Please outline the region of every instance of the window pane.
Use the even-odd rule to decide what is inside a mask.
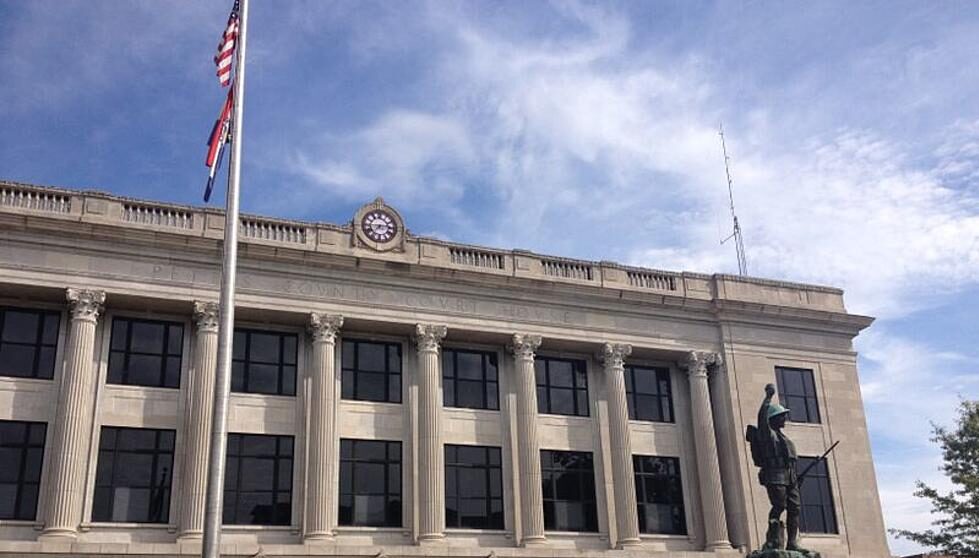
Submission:
[[[40,314],[36,312],[7,309],[4,313],[3,333],[2,342],[26,343],[35,344],[38,340],[38,334],[40,322]]]
[[[360,400],[377,401],[386,401],[386,391],[387,375],[382,373],[376,373],[360,372],[357,378],[356,399]]]
[[[276,363],[280,362],[280,336],[277,334],[250,332],[249,358],[252,362],[271,363]]]
[[[34,375],[34,362],[35,350],[34,346],[4,344],[0,346],[0,375],[19,377],[30,377]]]
[[[50,313],[45,315],[43,330],[42,343],[49,345],[55,345],[57,342],[58,331],[60,320],[60,316],[55,313]]]
[[[457,363],[456,374],[458,378],[462,379],[479,380],[483,380],[482,359],[482,355],[478,353],[462,352],[457,352]]]
[[[96,487],[94,496],[93,517],[96,521],[119,521],[164,523],[168,521],[174,431],[146,429],[103,427],[96,473]]]
[[[574,394],[573,390],[553,388],[550,391],[550,407],[548,413],[556,414],[571,415],[575,414],[575,409]]]
[[[386,371],[386,359],[385,352],[386,346],[380,344],[361,342],[358,345],[358,369],[364,371],[373,371],[382,372]]]
[[[550,360],[548,364],[549,381],[551,386],[569,387],[573,387],[574,377],[572,371],[572,366],[570,362],[564,361]]]
[[[163,352],[164,325],[159,323],[154,323],[138,321],[132,321],[130,342],[131,350],[136,352],[162,354]]]

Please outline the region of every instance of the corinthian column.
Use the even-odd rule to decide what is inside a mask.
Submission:
[[[219,309],[217,303],[196,301],[192,304],[195,329],[193,370],[188,385],[189,395],[185,412],[185,450],[180,497],[179,539],[196,539],[202,536],[203,528],[213,397],[217,358]]]
[[[724,503],[708,382],[708,367],[718,365],[720,361],[720,354],[692,351],[687,356],[687,368],[691,398],[691,406],[702,508],[706,539],[705,550],[731,549],[727,528]]]
[[[94,363],[95,333],[98,317],[102,310],[106,295],[104,291],[69,289],[66,294],[71,314],[69,338],[59,394],[52,441],[52,457],[44,516],[45,526],[41,536],[75,538],[81,520],[82,504],[86,486],[86,466],[89,462],[89,450],[93,425],[93,411],[95,396],[96,369]]]
[[[540,336],[515,334],[509,347],[515,358],[515,378],[517,390],[517,450],[520,478],[519,488],[520,492],[522,527],[521,545],[527,546],[545,543],[540,455],[537,426],[538,417],[534,360],[536,350],[542,341]]]
[[[440,359],[440,344],[447,332],[447,327],[442,325],[417,324],[414,338],[417,348],[419,394],[418,425],[419,522],[418,543],[441,541],[444,537],[444,452],[442,442],[440,385],[441,372]]]
[[[313,356],[310,368],[309,432],[308,437],[309,451],[304,529],[303,538],[307,541],[333,541],[337,517],[338,503],[336,497],[335,483],[338,457],[334,452],[337,435],[337,412],[339,400],[336,387],[335,346],[336,335],[343,323],[343,316],[311,313],[308,328],[311,335]]]
[[[608,403],[610,442],[617,535],[616,548],[636,548],[641,545],[639,534],[638,515],[626,393],[624,377],[624,359],[633,352],[631,345],[606,343],[599,357],[604,366],[606,388]]]

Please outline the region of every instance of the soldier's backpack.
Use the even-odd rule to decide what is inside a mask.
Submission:
[[[762,467],[765,456],[763,442],[759,431],[755,425],[748,425],[746,429],[746,439],[749,443],[752,460],[756,467]]]

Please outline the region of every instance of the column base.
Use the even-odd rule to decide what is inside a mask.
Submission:
[[[732,546],[729,541],[714,541],[705,545],[705,551],[712,552],[716,552],[731,551],[735,550]]]
[[[335,543],[335,537],[333,533],[323,531],[325,532],[317,532],[305,534],[303,538],[303,543],[314,544],[324,544]]]
[[[536,536],[524,537],[520,542],[520,547],[532,547],[545,546],[549,544],[545,536],[541,535],[542,536]]]
[[[428,533],[424,534],[419,534],[415,543],[420,546],[435,546],[445,544],[445,537],[444,533]]]
[[[203,537],[203,531],[190,530],[192,531],[185,531],[178,534],[177,538],[177,542],[180,543],[189,542],[187,543],[202,541]]]
[[[642,544],[641,540],[637,539],[627,539],[625,540],[618,541],[615,548],[621,550],[637,550],[642,549]]]
[[[70,542],[76,540],[78,535],[78,531],[68,528],[52,528],[43,530],[37,539],[40,542]]]

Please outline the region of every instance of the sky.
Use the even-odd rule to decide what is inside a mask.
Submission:
[[[765,2],[761,1],[523,2],[508,0],[473,2],[251,1],[241,203],[244,212],[316,221],[347,222],[359,206],[379,195],[400,210],[413,233],[469,243],[672,270],[737,273],[737,259],[728,237],[731,225],[718,125],[723,122],[750,275],[842,287],[848,311],[878,318],[854,343],[887,527],[921,529],[929,523],[929,505],[911,495],[917,478],[944,488],[939,451],[930,440],[931,422],[950,425],[960,398],[979,398],[979,57],[979,2]],[[205,142],[223,99],[211,62],[231,1],[0,0],[0,178],[190,204],[202,204]],[[918,547],[890,539],[894,554],[908,554]],[[220,192],[211,205],[224,206]]]

